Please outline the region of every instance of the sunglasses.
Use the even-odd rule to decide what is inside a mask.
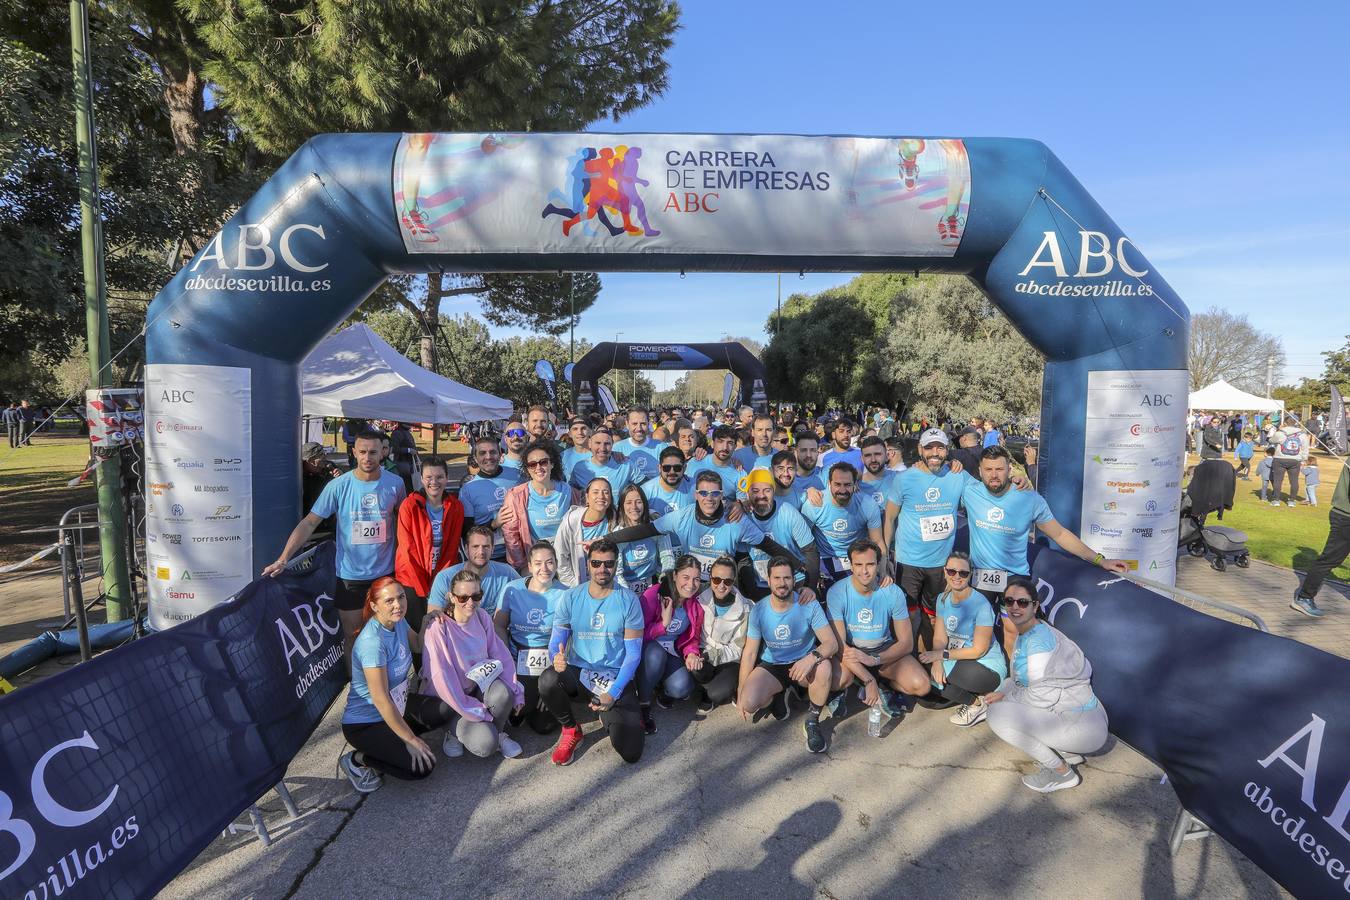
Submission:
[[[614,569],[617,565],[617,560],[589,560],[588,564],[591,568],[602,569]]]
[[[785,437],[781,437],[779,438],[774,438],[772,442],[774,443],[787,444],[789,439]]]
[[[672,473],[682,472],[685,468],[685,464],[662,464],[660,467],[663,472]]]
[[[452,592],[451,596],[459,603],[481,602],[483,595],[483,591],[478,591],[468,595],[457,594]]]
[[[717,586],[728,586],[734,583],[734,578],[727,578],[711,576],[709,580],[712,585]]]
[[[971,570],[961,569],[945,568],[945,573],[949,576],[953,577],[968,578],[971,574]]]
[[[697,496],[704,498],[721,498],[723,495],[723,491],[719,490],[698,490],[696,492]]]
[[[526,463],[527,468],[546,468],[551,467],[551,461],[546,458],[544,459],[538,459]]]
[[[517,438],[526,436],[526,431],[522,429],[510,429],[505,432],[505,436],[509,438]]]
[[[1000,602],[1004,608],[1027,608],[1031,606],[1037,601],[1029,599],[1013,598],[1004,597]]]

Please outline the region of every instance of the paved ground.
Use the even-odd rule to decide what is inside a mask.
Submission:
[[[918,710],[879,740],[867,738],[865,717],[857,713],[826,724],[833,746],[821,757],[804,751],[799,712],[787,722],[746,725],[728,708],[703,717],[684,707],[660,714],[661,729],[638,766],[627,766],[594,734],[573,766],[557,770],[548,760],[552,739],[526,735],[522,760],[445,759],[423,784],[395,782],[362,800],[334,775],[335,761],[344,748],[335,707],[286,777],[303,813],[291,823],[270,794],[263,806],[280,839],[267,851],[247,834],[218,840],[163,893],[167,897],[580,897],[584,896],[846,898],[910,895],[1124,897],[1278,897],[1284,892],[1217,836],[1189,843],[1173,858],[1166,841],[1178,804],[1156,767],[1123,745],[1086,763],[1081,788],[1049,796],[1033,795],[1017,782],[1023,764],[983,726],[964,731],[948,724],[945,713]],[[1272,565],[1215,573],[1203,561],[1184,559],[1180,586],[1250,608],[1264,618],[1272,630],[1350,657],[1350,591],[1335,587],[1322,595],[1330,616],[1316,623],[1286,608],[1296,576]]]

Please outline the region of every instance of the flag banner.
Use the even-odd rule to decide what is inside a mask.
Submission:
[[[618,406],[609,388],[604,385],[599,385],[598,389],[604,413],[608,415],[618,411]]]
[[[1331,398],[1330,415],[1328,424],[1329,440],[1331,447],[1336,454],[1344,457],[1347,453],[1347,437],[1346,414],[1344,399],[1337,386],[1331,385]]]
[[[734,377],[732,373],[728,372],[724,378],[724,384],[722,406],[724,408],[729,408],[731,404],[731,400],[733,391]]]
[[[114,649],[70,670],[0,698],[0,880],[0,897],[134,898],[152,896],[184,868],[240,814],[280,780],[346,682],[340,626],[332,597],[335,586],[334,547],[330,542],[280,576],[252,581],[234,598],[189,621]]]

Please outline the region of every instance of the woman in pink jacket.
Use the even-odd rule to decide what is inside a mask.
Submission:
[[[702,650],[703,610],[698,598],[701,587],[701,571],[699,561],[687,553],[676,559],[674,568],[641,595],[645,624],[643,653],[637,677],[640,712],[646,735],[656,734],[657,726],[650,710],[654,693],[663,708],[669,708],[672,700],[685,699],[692,694],[695,684],[691,673],[703,667]]]
[[[436,618],[423,631],[423,676],[437,696],[460,716],[454,728],[446,727],[442,748],[448,759],[462,756],[466,747],[476,756],[485,757],[498,750],[507,758],[519,757],[521,746],[504,733],[503,727],[513,707],[518,713],[524,706],[524,691],[516,676],[513,656],[493,627],[492,618],[480,608],[483,592],[479,576],[463,569],[452,578],[448,599],[453,602],[452,614]]]

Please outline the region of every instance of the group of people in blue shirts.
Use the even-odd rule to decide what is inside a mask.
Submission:
[[[379,555],[392,513],[377,478],[364,480],[359,466],[330,484],[266,575],[278,570],[304,541],[310,516],[338,514],[339,611],[353,636],[353,681],[342,723],[352,749],[341,766],[357,790],[375,790],[382,776],[426,777],[436,760],[420,735],[443,728],[443,756],[520,754],[508,731],[523,724],[538,733],[559,732],[552,762],[570,765],[585,738],[577,714],[589,708],[623,760],[635,763],[658,726],[656,711],[682,701],[733,705],[745,720],[786,719],[797,701],[808,751],[826,752],[832,728],[822,722],[843,717],[853,696],[871,720],[903,718],[915,706],[952,709],[951,722],[965,728],[984,723],[1039,764],[1023,783],[1041,792],[1077,785],[1076,763],[1105,743],[1105,712],[1090,690],[1090,665],[1068,639],[1036,615],[1040,599],[1028,577],[1027,544],[1038,530],[1074,556],[1118,572],[1126,564],[1101,557],[1062,526],[998,444],[983,449],[976,473],[948,461],[951,438],[938,428],[920,434],[918,460],[904,468],[877,437],[833,439],[823,455],[817,435],[804,429],[776,450],[776,423],[767,414],[752,417],[751,442],[737,451],[735,433],[723,425],[689,439],[684,423],[653,437],[645,410],[631,410],[624,438],[573,420],[564,446],[535,422],[507,471],[498,438],[481,439],[473,450],[478,473],[461,487],[464,560],[437,570],[424,597],[416,597]],[[954,549],[960,523],[969,530],[969,554]],[[421,622],[409,623],[409,603],[426,605]]]

